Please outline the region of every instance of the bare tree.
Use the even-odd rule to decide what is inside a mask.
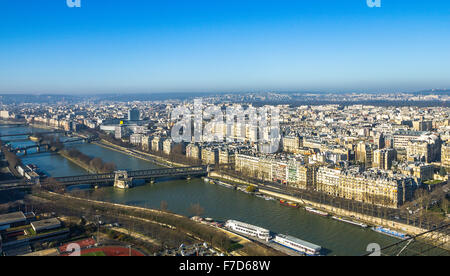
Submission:
[[[161,211],[165,211],[164,212],[168,210],[168,203],[165,201],[161,201],[160,206]]]
[[[448,213],[449,205],[449,201],[446,197],[446,195],[444,195],[441,200],[441,208],[442,208],[445,215],[449,214]]]
[[[196,216],[200,216],[203,215],[204,211],[205,211],[203,207],[198,203],[196,204],[192,204],[189,208],[189,213],[190,213]]]
[[[57,181],[56,180],[56,179],[51,177],[50,179],[49,177],[43,185],[43,187],[47,189],[56,193],[64,193],[65,191],[65,186]]]
[[[99,172],[100,171],[101,171],[103,167],[103,163],[102,159],[97,157],[97,158],[92,159],[89,163],[89,165],[95,169],[95,170]]]

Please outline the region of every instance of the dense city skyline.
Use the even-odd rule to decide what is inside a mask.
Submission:
[[[449,70],[445,65],[450,59],[448,48],[450,4],[445,1],[382,1],[382,8],[369,8],[364,0],[340,1],[268,1],[198,1],[165,3],[153,1],[82,1],[82,8],[67,8],[65,1],[37,1],[29,2],[8,0],[2,3],[0,29],[2,33],[0,48],[0,93],[56,93],[67,94],[122,93],[249,91],[288,91],[297,90],[386,92],[450,87]]]

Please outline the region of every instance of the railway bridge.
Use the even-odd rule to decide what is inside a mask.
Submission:
[[[195,166],[191,167],[167,168],[159,169],[155,169],[132,171],[127,171],[127,177],[137,180],[155,180],[156,178],[171,177],[194,177],[203,176],[208,174],[208,172],[212,170],[212,166]],[[103,174],[95,174],[76,176],[63,177],[59,177],[53,178],[53,181],[67,186],[85,184],[101,184],[114,182],[117,173],[121,173],[124,171],[115,172]]]
[[[167,168],[159,169],[155,169],[132,171],[126,171],[128,178],[135,180],[147,180],[152,181],[158,178],[171,177],[184,177],[188,178],[193,177],[205,176],[215,167],[211,166],[195,166],[191,167]],[[74,176],[49,178],[42,178],[39,180],[39,184],[44,185],[52,182],[60,184],[67,187],[77,185],[89,184],[93,185],[100,184],[107,184],[114,183],[118,174],[123,174],[124,171],[116,171],[116,172],[101,174],[94,174]],[[0,191],[9,190],[30,188],[37,183],[31,182],[24,179],[19,179],[17,180],[12,180],[0,182]]]

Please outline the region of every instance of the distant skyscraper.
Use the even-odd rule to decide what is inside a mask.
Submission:
[[[139,121],[140,119],[140,113],[138,109],[132,109],[128,111],[128,120],[131,121]]]

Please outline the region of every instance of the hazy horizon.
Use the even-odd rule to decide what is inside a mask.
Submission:
[[[332,89],[328,90],[297,90],[289,91],[281,90],[253,91],[249,90],[235,91],[182,91],[160,92],[157,91],[153,92],[129,92],[124,95],[160,95],[175,94],[179,95],[198,94],[202,94],[211,95],[216,94],[220,95],[225,94],[237,94],[241,93],[246,94],[260,93],[263,94],[268,93],[291,94],[349,94],[353,93],[370,94],[375,94],[379,93],[388,94],[399,94],[404,93],[408,94],[423,93],[430,93],[434,91],[434,93],[450,93],[450,89],[446,88],[427,88],[429,89],[409,90],[400,90],[396,91],[391,89],[367,91],[354,89],[355,90],[339,91]],[[97,96],[109,96],[122,95],[125,93],[117,92],[105,92],[91,93],[87,92],[83,93],[68,93],[50,92],[46,93],[30,92],[31,93],[23,92],[0,92],[0,96],[22,95],[27,96],[71,96],[75,97],[78,96],[82,97]]]

